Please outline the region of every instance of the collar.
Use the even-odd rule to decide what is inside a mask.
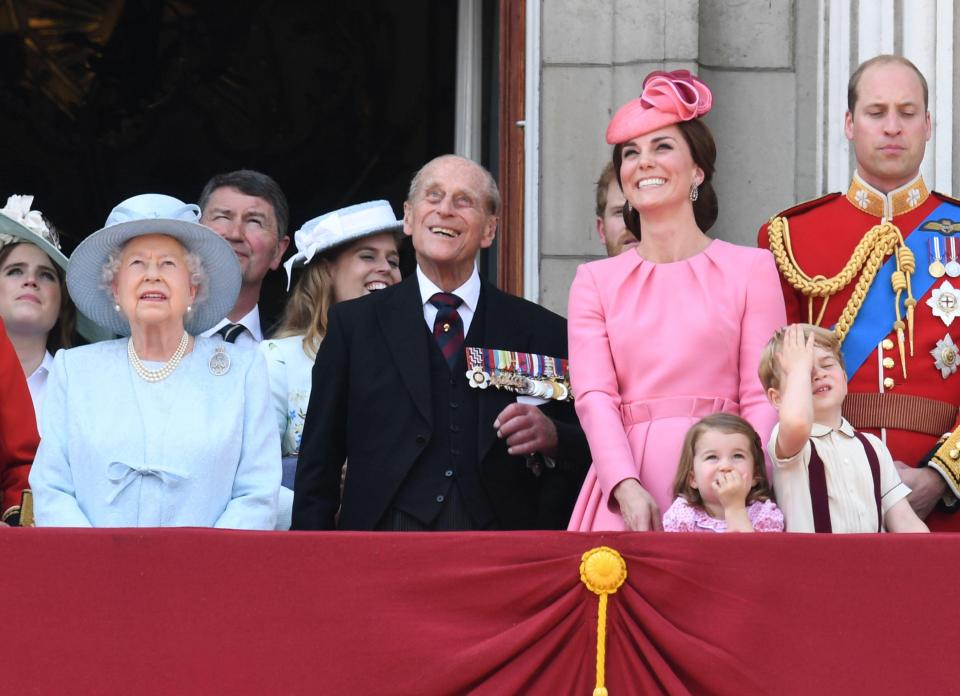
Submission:
[[[258,303],[253,309],[234,323],[226,317],[201,335],[209,337],[214,335],[220,328],[230,323],[242,324],[246,330],[250,332],[256,342],[261,342],[263,338],[258,307]]]
[[[846,195],[847,200],[856,207],[873,216],[889,220],[912,210],[923,204],[929,197],[930,193],[920,173],[912,181],[886,194],[881,192],[866,182],[855,172]]]
[[[811,437],[822,437],[827,435],[833,431],[837,431],[851,438],[855,436],[855,431],[853,427],[845,418],[841,418],[841,422],[839,427],[835,428],[819,423],[813,423],[811,430]]]
[[[481,286],[478,270],[476,264],[469,278],[459,287],[455,289],[452,293],[460,298],[471,311],[476,312]],[[416,269],[416,273],[421,297],[422,305],[426,305],[432,296],[443,291],[426,276],[418,265]]]
[[[44,356],[41,362],[29,377],[28,380],[44,374],[48,374],[52,370],[53,364],[53,356],[46,350]]]

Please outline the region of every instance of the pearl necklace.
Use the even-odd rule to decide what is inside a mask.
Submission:
[[[128,341],[127,353],[130,363],[141,378],[150,383],[159,382],[167,378],[175,371],[185,354],[189,341],[189,334],[185,330],[179,343],[171,358],[157,370],[150,370],[143,363],[137,354],[134,346],[132,336]]]

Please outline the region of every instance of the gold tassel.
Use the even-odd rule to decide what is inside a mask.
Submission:
[[[605,546],[593,548],[583,554],[580,566],[580,579],[589,590],[599,596],[597,636],[596,675],[596,685],[592,696],[609,696],[605,685],[605,654],[606,620],[608,595],[615,593],[624,582],[627,575],[626,565],[622,556],[615,550]]]

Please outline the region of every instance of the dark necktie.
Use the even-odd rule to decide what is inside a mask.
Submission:
[[[226,343],[234,343],[237,339],[245,330],[244,325],[237,323],[228,323],[219,329],[216,334],[221,336]]]
[[[433,329],[435,339],[451,370],[453,369],[464,344],[463,323],[457,311],[462,302],[461,298],[449,293],[436,293],[428,300],[438,310]]]

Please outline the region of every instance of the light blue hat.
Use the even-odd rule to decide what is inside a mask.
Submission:
[[[201,259],[208,278],[207,297],[184,317],[184,328],[192,335],[199,334],[215,325],[231,311],[239,293],[241,282],[241,268],[232,247],[211,229],[199,223],[200,208],[163,194],[142,194],[123,201],[111,211],[104,227],[86,238],[71,255],[67,276],[68,289],[77,307],[99,325],[121,335],[129,335],[131,331],[127,318],[115,310],[113,298],[101,285],[102,269],[111,253],[118,250],[130,239],[149,234],[162,234],[175,238],[190,252],[196,253]]]

